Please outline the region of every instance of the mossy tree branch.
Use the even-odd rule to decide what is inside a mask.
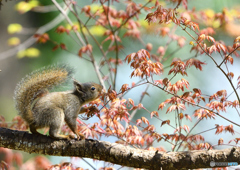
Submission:
[[[0,128],[0,147],[3,147],[11,149],[24,151],[30,153],[35,153],[47,155],[60,156],[64,156],[85,157],[94,159],[101,160],[124,166],[139,168],[154,169],[183,169],[210,168],[210,161],[219,162],[236,162],[240,165],[240,148],[236,147],[220,150],[198,150],[194,151],[174,152],[157,152],[133,148],[119,144],[89,139],[76,141],[78,140],[56,140],[44,135],[31,134],[27,132],[8,129],[4,128]]]

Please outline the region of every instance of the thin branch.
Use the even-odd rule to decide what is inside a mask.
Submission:
[[[84,162],[90,166],[93,170],[96,170],[96,167],[95,169],[93,165],[92,165],[87,161],[83,158],[81,158]]]
[[[192,131],[197,125],[198,124],[199,124],[201,120],[202,120],[204,119],[199,119],[194,125],[185,137],[184,140],[182,140],[178,146],[177,150],[176,150],[177,152],[180,148],[183,142],[185,141]],[[174,147],[173,152],[175,148],[176,147]]]
[[[124,23],[122,23],[119,27],[114,30],[114,32],[118,31],[121,27],[122,29],[122,25],[123,26],[132,18],[143,9],[152,1],[150,0],[147,2],[147,3],[140,7],[142,8],[139,9],[125,20]]]
[[[224,59],[219,65],[220,68],[221,66],[230,55],[237,50],[240,46],[240,45],[237,47],[227,55]]]
[[[204,52],[206,55],[210,57],[217,67],[217,69],[218,67],[225,76],[229,82],[232,87],[239,102],[240,102],[240,98],[230,78],[229,77],[221,67],[222,66],[217,64],[217,63],[210,54],[206,51],[204,49],[196,39],[186,30],[187,29],[182,27],[184,26],[180,25],[179,25],[191,38],[195,41]]]
[[[193,103],[187,100],[182,98],[176,94],[173,93],[167,90],[166,90],[159,86],[153,83],[149,82],[147,83],[149,83],[158,88],[159,88],[164,91],[182,100],[194,106],[196,106],[209,111],[215,114],[228,121],[231,122],[231,123],[236,125],[240,127],[240,125],[234,122],[219,114],[219,113],[205,107],[195,103]]]
[[[68,17],[68,13],[63,10],[63,9],[58,3],[56,0],[52,0],[52,1],[54,4],[58,9],[70,25],[73,27],[74,25],[70,18]],[[82,45],[86,45],[81,36],[77,30],[73,29],[74,33],[75,33],[82,44]],[[67,10],[69,10],[69,9],[71,6],[71,4],[66,4],[66,6],[68,6]]]
[[[104,89],[106,89],[105,85],[104,84],[103,80],[99,71],[99,68],[97,64],[92,55],[91,53],[89,56],[94,67],[96,73],[100,82]],[[71,20],[68,16],[67,14],[61,7],[56,0],[52,0],[53,4],[54,3],[61,13],[71,26],[73,26],[73,24]],[[77,36],[79,40],[82,44],[84,47],[86,44],[82,38],[80,34],[77,30],[73,29],[73,30]],[[72,12],[71,6],[72,8],[72,4],[70,1],[70,4],[65,4],[68,6],[68,10],[69,8]]]
[[[116,89],[116,84],[117,76],[118,66],[119,52],[119,48],[116,35],[117,35],[117,34],[116,30],[114,33],[114,31],[110,21],[109,16],[110,1],[108,1],[108,6],[107,10],[108,8],[107,12],[103,6],[103,2],[101,1],[100,1],[104,11],[107,18],[108,23],[111,31],[114,37],[114,40],[116,48],[116,60],[114,73],[113,88],[115,91]]]
[[[112,77],[111,70],[112,68],[110,64],[107,60],[107,58],[106,54],[103,49],[102,46],[102,44],[101,46],[95,37],[94,37],[86,26],[86,22],[84,25],[83,23],[79,17],[77,11],[76,5],[74,3],[73,6],[74,11],[71,10],[71,11],[74,15],[78,21],[81,29],[84,27],[85,27],[88,33],[94,41],[99,48],[108,66],[108,68],[110,75],[111,82],[113,83],[113,79]]]
[[[140,98],[139,103],[141,103],[149,87],[149,84],[148,84],[145,90],[142,94]],[[137,112],[137,109],[135,109],[131,114],[129,118],[129,121],[131,121]],[[128,123],[126,121],[126,126],[124,127],[128,127]]]
[[[99,70],[99,66],[98,66],[96,61],[94,57],[93,56],[92,51],[91,53],[90,51],[89,56],[93,65],[95,71],[101,84],[102,85],[104,90],[106,90],[106,88],[100,72]],[[83,29],[81,20],[80,19],[78,16],[78,13],[75,5],[74,7],[73,5],[74,13],[72,9],[71,10],[72,13],[75,14],[76,17],[80,26],[80,28],[81,30]],[[87,44],[89,44],[88,40],[86,36],[83,31],[81,31],[83,35],[84,38]],[[87,28],[86,30],[89,32],[89,31]]]

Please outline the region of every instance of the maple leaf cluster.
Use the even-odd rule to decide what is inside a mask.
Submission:
[[[133,53],[131,54],[126,56],[125,61],[128,61],[129,64],[131,62],[130,66],[134,68],[135,70],[131,73],[131,77],[133,76],[140,77],[142,78],[146,76],[149,77],[153,74],[155,74],[160,75],[163,71],[163,65],[159,62],[155,62],[155,63],[147,59],[150,59],[150,53],[147,51],[143,49],[141,51],[140,49],[137,53]]]

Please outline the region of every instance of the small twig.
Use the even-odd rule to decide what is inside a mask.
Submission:
[[[86,23],[84,25],[83,23],[79,17],[77,12],[76,5],[73,5],[73,7],[74,11],[71,10],[72,13],[74,14],[78,21],[80,26],[80,30],[81,29],[84,27],[85,27],[88,33],[97,45],[99,48],[101,52],[102,53],[105,60],[108,66],[108,68],[110,75],[111,82],[113,83],[113,79],[112,77],[111,70],[112,68],[110,64],[107,60],[107,58],[106,54],[103,49],[102,46],[103,45],[100,45],[96,38],[93,36],[89,30],[88,28],[87,30]],[[82,30],[81,32],[83,33]],[[86,36],[85,39],[86,41]]]
[[[69,24],[73,27],[74,24],[73,23],[69,17],[68,18],[68,13],[65,11],[63,9],[58,3],[56,0],[52,0],[52,1],[54,4],[62,14]],[[86,45],[81,36],[77,30],[73,29],[74,33],[75,33],[82,44],[82,45]],[[66,4],[67,7],[69,5],[69,8],[67,8],[68,11],[69,9],[71,6],[71,5],[72,4]]]
[[[141,103],[149,87],[149,84],[147,84],[147,86],[145,90],[142,94],[140,98],[139,103]],[[129,118],[129,121],[131,121],[137,112],[137,109],[135,109],[131,114]],[[126,126],[124,127],[128,127],[128,122],[126,122]]]
[[[227,121],[231,122],[231,123],[236,125],[240,127],[240,125],[234,122],[219,114],[219,113],[205,107],[198,104],[193,103],[185,99],[184,99],[178,95],[171,92],[167,90],[166,90],[159,86],[153,83],[149,82],[147,83],[149,83],[158,88],[159,88],[164,91],[182,100],[194,106],[196,106],[209,111],[219,116]]]
[[[227,55],[224,59],[219,65],[220,68],[221,66],[230,55],[237,50],[240,46],[240,45],[237,47]]]
[[[84,162],[88,164],[93,170],[95,170],[97,169],[93,167],[95,166],[93,166],[87,161],[83,158],[81,158]]]
[[[183,27],[182,25],[179,25],[192,39],[196,42],[206,55],[210,57],[215,64],[221,71],[225,76],[229,82],[232,87],[239,102],[240,102],[240,98],[231,80],[225,72],[221,67],[222,66],[217,64],[217,63],[210,54],[206,51],[204,49],[196,39],[184,28]]]
[[[93,56],[92,51],[91,53],[90,51],[89,56],[94,67],[94,69],[102,86],[103,86],[103,89],[106,90],[106,88],[100,72],[99,70],[99,66],[98,66],[96,61]],[[73,14],[75,14],[76,17],[80,26],[80,29],[83,35],[84,39],[85,40],[87,44],[89,44],[88,40],[86,36],[82,30],[83,29],[81,20],[80,19],[78,16],[78,13],[75,5],[73,5],[74,12],[71,10]],[[85,29],[89,32],[87,33],[90,33],[88,29]]]
[[[139,9],[125,20],[125,22],[123,23],[118,27],[114,30],[114,32],[118,31],[121,27],[122,29],[122,25],[123,26],[132,18],[139,12],[147,6],[151,1],[148,1],[147,3],[140,7],[142,8]]]
[[[116,84],[117,76],[118,66],[119,52],[119,48],[116,35],[117,33],[118,32],[114,31],[109,18],[109,11],[110,5],[110,1],[108,1],[108,6],[107,10],[108,8],[107,12],[103,6],[103,2],[101,1],[100,1],[103,8],[106,16],[107,18],[108,23],[111,31],[114,37],[114,42],[116,46],[116,60],[115,67],[114,76],[113,85],[113,89],[116,90]]]
[[[179,115],[180,113],[178,107],[176,111],[177,113],[177,115],[176,116],[178,120],[178,125],[179,123],[178,127],[176,125],[176,128],[180,128],[179,129],[179,137],[182,133],[181,125],[181,121]],[[173,152],[176,146],[177,146],[179,141],[177,139],[176,143],[173,148],[172,150]],[[182,144],[178,145],[181,146],[181,145]],[[177,120],[176,123],[177,125]],[[177,102],[176,103],[177,105]]]
[[[197,125],[198,124],[199,124],[201,120],[202,120],[204,119],[199,119],[194,125],[185,137],[184,140],[182,140],[178,146],[177,151],[179,150],[183,142],[185,141],[192,131]],[[176,147],[174,147],[173,152],[175,148]]]
[[[97,64],[92,55],[92,54],[93,53],[89,54],[89,56],[94,67],[96,73],[98,77],[100,82],[104,89],[106,89],[104,84],[103,80],[99,71],[99,68]],[[52,0],[52,1],[56,6],[68,22],[72,27],[73,25],[73,24],[71,20],[66,13],[61,7],[56,0]],[[86,44],[77,30],[73,29],[73,30],[77,36],[79,40],[82,44],[84,47]],[[71,4],[65,4],[69,7],[68,10],[69,8],[72,12],[72,7],[71,9],[72,4],[70,3]],[[82,29],[81,24],[82,23],[78,20],[80,25],[80,29]],[[85,36],[84,35],[84,34],[83,35],[86,41],[87,43],[87,40]],[[77,16],[77,11],[75,11],[76,13]],[[75,7],[74,5],[73,7]],[[76,18],[78,19],[80,18]],[[82,31],[81,32],[83,33]]]

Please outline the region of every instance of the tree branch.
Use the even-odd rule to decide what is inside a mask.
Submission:
[[[235,162],[240,163],[240,148],[236,147],[220,150],[197,150],[193,151],[173,152],[158,152],[139,149],[135,149],[130,147],[115,143],[111,143],[102,141],[88,139],[84,140],[69,140],[56,140],[44,135],[31,134],[27,132],[7,129],[5,128],[0,128],[0,147],[24,151],[30,153],[35,153],[47,155],[61,156],[65,156],[84,157],[101,160],[130,167],[152,169],[179,169],[184,168],[188,169],[201,168],[210,168],[210,162]]]

